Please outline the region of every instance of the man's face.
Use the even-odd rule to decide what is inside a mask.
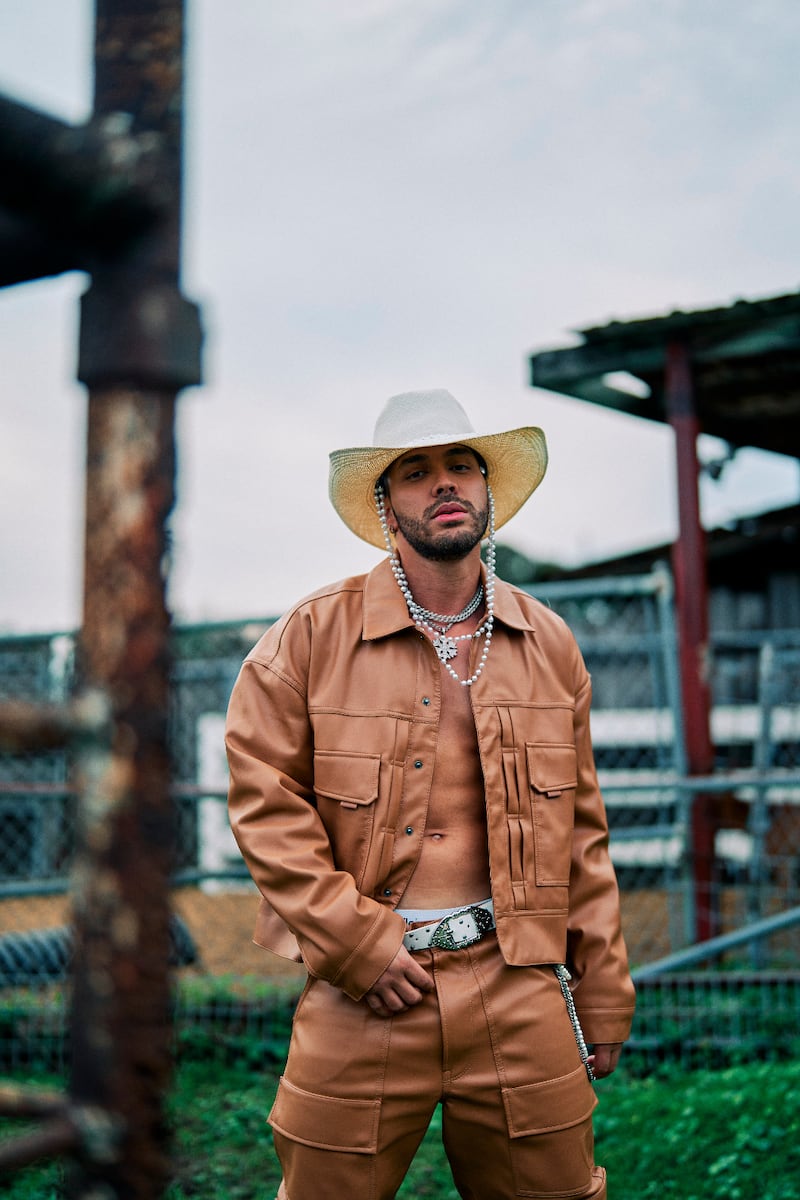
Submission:
[[[436,561],[452,561],[464,557],[479,544],[486,530],[488,518],[487,486],[474,452],[465,446],[447,445],[410,451],[393,462],[386,474],[388,486],[387,519],[401,550],[404,541],[423,557]]]

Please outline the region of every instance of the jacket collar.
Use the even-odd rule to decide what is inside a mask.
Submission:
[[[404,598],[391,571],[390,561],[387,557],[366,576],[364,592],[363,627],[363,639],[368,641],[391,635],[405,629],[414,627]],[[494,604],[495,620],[513,629],[532,632],[535,628],[529,617],[523,609],[517,591],[501,580],[496,578]],[[485,568],[482,564],[481,569],[485,579]]]

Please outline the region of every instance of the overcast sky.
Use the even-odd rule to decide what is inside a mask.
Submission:
[[[796,291],[800,283],[800,125],[798,73],[800,6],[796,0],[289,0],[190,0],[184,291],[202,305],[207,337],[204,387],[182,394],[179,418],[179,471],[171,602],[178,620],[224,619],[274,614],[320,584],[375,564],[380,554],[348,533],[327,501],[327,455],[335,447],[370,444],[375,417],[386,396],[418,387],[447,387],[460,398],[480,432],[536,423],[546,431],[552,460],[543,486],[500,537],[530,557],[576,563],[671,539],[677,530],[672,436],[668,429],[529,387],[527,355],[573,341],[572,331],[597,324]],[[75,627],[80,618],[84,390],[76,384],[77,300],[87,280],[72,275],[0,291],[0,629],[17,632]],[[83,121],[90,111],[92,4],[86,0],[0,0],[0,89],[69,120]],[[746,450],[702,494],[706,524],[799,500],[800,474],[794,461]]]

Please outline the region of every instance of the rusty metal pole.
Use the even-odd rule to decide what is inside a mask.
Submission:
[[[96,0],[95,120],[120,124],[148,143],[158,162],[162,219],[123,251],[94,263],[91,286],[82,300],[79,377],[89,388],[88,409],[83,625],[80,644],[83,684],[105,695],[111,714],[109,745],[83,755],[74,894],[76,938],[71,1031],[71,1098],[111,1115],[116,1133],[83,1155],[67,1184],[70,1197],[155,1198],[162,1194],[169,1177],[169,1140],[162,1103],[171,1078],[168,884],[172,859],[173,825],[167,740],[170,619],[165,596],[169,549],[167,523],[174,501],[174,416],[177,391],[199,381],[200,327],[196,308],[180,296],[180,222],[184,14],[182,0]]]
[[[675,581],[682,702],[688,772],[692,775],[706,775],[713,771],[714,753],[710,723],[711,697],[708,673],[708,594],[705,537],[700,518],[697,440],[701,429],[695,410],[690,356],[685,345],[671,342],[666,353],[665,398],[669,422],[675,434],[679,523],[679,530],[672,557]],[[719,932],[718,899],[715,857],[715,824],[712,798],[699,792],[691,800],[691,865],[696,942],[706,940]]]

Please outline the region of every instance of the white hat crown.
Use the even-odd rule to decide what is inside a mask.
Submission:
[[[431,390],[401,393],[390,398],[377,418],[372,446],[392,448],[409,446],[446,444],[464,437],[475,436],[475,431],[461,405],[451,393],[443,388]]]

